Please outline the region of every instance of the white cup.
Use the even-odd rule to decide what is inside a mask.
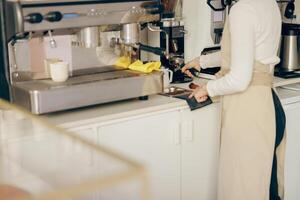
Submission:
[[[50,64],[60,62],[61,62],[63,61],[57,58],[52,58],[54,59],[50,58],[52,59],[44,59],[44,69],[45,75],[48,79],[49,78],[51,77],[50,72]]]
[[[50,73],[51,77],[54,82],[64,82],[68,79],[69,75],[69,70],[68,63],[66,62],[57,62],[55,63],[50,63]]]
[[[164,88],[165,88],[169,87],[171,82],[172,82],[173,78],[173,71],[172,71],[169,69],[162,67],[161,70],[163,72],[163,76]]]

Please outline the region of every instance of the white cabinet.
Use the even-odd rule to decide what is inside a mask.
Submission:
[[[179,111],[170,112],[154,115],[128,121],[125,121],[114,124],[102,126],[99,129],[99,143],[118,151],[127,156],[128,156],[146,166],[149,173],[152,199],[157,200],[180,200],[180,144],[179,115]]]
[[[299,127],[300,113],[300,103],[293,104],[285,105],[284,108],[286,113],[287,121],[287,137],[285,165],[285,200],[300,200],[300,192],[299,188],[300,184],[300,144],[300,131]]]
[[[182,110],[182,122],[181,126],[182,140],[182,180],[182,200],[217,200],[217,182],[218,160],[219,153],[220,131],[220,104],[213,104],[213,105],[191,112],[188,110]]]
[[[139,162],[145,166],[149,172],[151,195],[151,199],[158,200],[216,200],[217,179],[220,132],[220,104],[216,103],[207,107],[191,112],[188,108],[151,113],[119,119],[112,121],[95,123],[81,127],[75,127],[69,130],[76,132],[76,134],[89,140],[110,148]],[[105,194],[105,199],[133,199],[135,198],[120,194],[126,194],[126,187],[118,189],[118,193],[111,192]]]
[[[134,180],[128,181],[124,184],[119,184],[116,186],[111,187],[107,189],[103,189],[99,192],[95,192],[89,195],[80,199],[87,200],[97,200],[101,199],[110,200],[137,200],[141,199],[141,192],[143,188],[141,187],[141,183],[139,179],[132,179]],[[69,129],[69,131],[80,137],[89,141],[90,142],[98,144],[99,142],[98,137],[99,135],[97,131],[99,126],[97,124],[93,124],[88,126],[78,127]],[[97,155],[93,150],[87,154],[88,156],[81,159],[89,163],[91,170],[95,170],[95,165],[105,165],[103,160],[99,160]],[[98,173],[104,173],[102,168],[98,168]],[[77,153],[82,151],[77,149]],[[111,169],[112,171],[115,169]]]

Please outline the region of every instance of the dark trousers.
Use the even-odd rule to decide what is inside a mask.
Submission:
[[[273,99],[274,103],[276,119],[276,135],[275,144],[273,161],[271,178],[270,191],[270,200],[281,200],[281,199],[278,194],[278,188],[277,169],[277,163],[276,150],[277,148],[280,144],[283,138],[285,132],[286,122],[286,117],[283,108],[279,99],[276,93],[272,90]]]
[[[7,80],[5,78],[4,71],[2,75],[1,71],[0,69],[0,99],[4,99],[7,100],[11,99],[9,97],[9,88],[7,82]]]

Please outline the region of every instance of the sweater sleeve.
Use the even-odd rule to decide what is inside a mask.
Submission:
[[[246,90],[251,81],[255,56],[255,13],[252,8],[246,5],[241,4],[237,4],[232,7],[229,17],[229,25],[231,37],[231,68],[230,72],[223,77],[217,80],[209,81],[207,85],[207,89],[210,96],[215,96],[232,94]]]

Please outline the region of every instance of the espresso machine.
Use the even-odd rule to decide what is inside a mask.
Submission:
[[[148,74],[134,71],[114,66],[115,61],[122,55],[129,55],[134,59],[138,59],[140,50],[153,52],[168,58],[168,50],[149,46],[141,42],[140,37],[141,27],[145,27],[149,23],[159,22],[161,13],[163,9],[160,0],[65,0],[22,0],[18,1],[8,0],[2,4],[5,11],[4,22],[6,30],[1,32],[1,36],[7,44],[3,54],[7,61],[2,68],[6,73],[1,75],[7,80],[10,101],[25,108],[35,114],[41,114],[54,112],[139,97],[143,97],[163,92],[163,74],[158,71]],[[63,60],[69,64],[69,79],[65,82],[59,83],[51,81],[49,73],[49,64],[54,60]]]

